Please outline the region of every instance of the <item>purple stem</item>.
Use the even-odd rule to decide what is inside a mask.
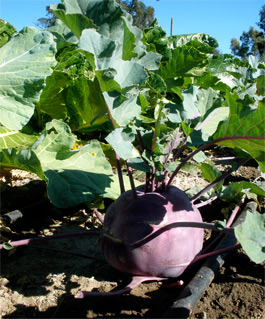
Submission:
[[[172,161],[175,161],[184,150],[186,148],[187,142],[186,140],[183,144],[174,155]]]
[[[231,168],[229,169],[221,175],[214,181],[208,185],[203,189],[191,198],[191,201],[192,203],[197,200],[200,196],[208,191],[218,184],[220,182],[230,175],[234,170],[235,169]],[[243,165],[250,159],[242,159],[238,164],[237,170],[241,165]]]
[[[121,165],[120,158],[116,152],[115,153],[116,167],[117,169],[119,181],[120,189],[121,194],[125,192],[125,190],[123,178],[121,167]],[[111,121],[114,131],[116,127],[113,119],[111,115],[111,113],[108,105],[105,100],[105,102],[108,114],[109,120]]]
[[[101,215],[97,209],[98,208],[94,208],[93,211],[102,225],[104,224],[104,219],[102,215]]]
[[[116,165],[116,166],[118,174],[120,188],[121,194],[125,192],[125,188],[123,178],[121,167],[121,165],[120,158],[116,152],[115,151]]]
[[[149,187],[150,183],[150,177],[151,175],[148,171],[146,174],[146,179],[144,193],[146,193],[150,191]]]
[[[226,227],[230,227],[234,221],[235,218],[239,210],[241,205],[244,203],[244,199],[242,199],[236,206],[233,210],[232,213],[229,218],[226,224]]]
[[[213,161],[217,162],[221,161],[225,161],[238,160],[241,158],[233,156],[231,157],[218,157],[220,158],[215,157],[211,157],[210,160]]]
[[[168,279],[166,278],[143,276],[133,276],[131,281],[128,285],[121,289],[115,290],[113,290],[109,292],[96,292],[82,291],[78,293],[79,294],[74,297],[77,299],[82,299],[88,297],[104,297],[115,296],[127,293],[138,286],[142,283],[148,281],[158,281]]]
[[[167,185],[167,190],[171,185],[172,183],[174,178],[182,167],[194,156],[199,152],[204,150],[209,147],[215,144],[217,144],[223,142],[227,140],[235,140],[233,139],[242,140],[240,139],[247,140],[256,139],[265,140],[265,137],[261,137],[243,136],[231,136],[227,137],[219,138],[207,144],[202,145],[199,147],[185,158],[179,165],[173,173],[170,178]]]
[[[228,252],[232,250],[241,248],[241,244],[235,244],[235,245],[221,249],[208,253],[203,254],[195,257],[193,261],[191,262],[193,263],[198,261],[202,259],[203,259],[217,255],[220,255],[224,253]]]
[[[41,237],[37,237],[10,242],[7,244],[9,244],[13,247],[21,246],[30,244],[31,243],[43,242],[46,241],[63,239],[68,238],[82,237],[93,236],[103,235],[109,233],[102,231],[86,231],[84,232],[79,232],[63,234],[58,234],[49,236]],[[0,249],[2,249],[4,248],[4,244],[0,244]]]
[[[218,198],[219,197],[215,196],[213,197],[212,197],[209,199],[205,201],[201,202],[197,204],[193,204],[197,207],[196,208],[202,207],[212,202]]]
[[[243,199],[242,201],[240,201],[234,209],[228,221],[227,222],[225,227],[231,227],[232,224],[238,212],[241,205],[244,201]],[[219,233],[213,241],[203,249],[201,253],[203,254],[207,251],[208,251],[219,241],[220,241],[223,235],[223,233]]]
[[[222,232],[223,233],[234,234],[234,229],[230,227],[225,227],[221,230],[216,229],[215,224],[211,223],[201,222],[175,222],[164,226],[159,229],[136,242],[132,243],[130,243],[123,241],[125,244],[132,245],[136,247],[139,247],[149,242],[155,238],[159,236],[164,232],[176,227],[184,227],[197,228],[210,229],[216,231]]]
[[[203,145],[194,151],[190,154],[180,163],[176,169],[172,174],[167,184],[167,190],[169,189],[172,184],[173,181],[175,177],[182,167],[194,156],[199,152],[210,146],[215,143],[208,143],[210,144]],[[174,157],[178,155],[177,152]]]
[[[132,192],[134,199],[137,199],[137,194],[134,181],[132,171],[132,169],[127,163],[126,161],[127,169],[129,178]]]
[[[151,184],[151,192],[154,192],[155,190],[155,170],[156,169],[152,168],[152,173],[151,177],[152,175]]]
[[[142,133],[138,130],[136,130],[139,141],[141,153],[142,152],[146,149],[145,148],[144,144],[141,134]]]

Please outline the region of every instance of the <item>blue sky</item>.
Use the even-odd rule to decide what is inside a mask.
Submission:
[[[250,26],[258,28],[256,24],[259,20],[259,11],[264,4],[264,0],[172,0],[142,0],[145,4],[154,7],[156,16],[160,24],[166,31],[168,35],[170,34],[171,18],[173,18],[173,34],[182,34],[202,32],[207,33],[215,37],[219,43],[219,48],[222,53],[231,53],[230,48],[231,39],[234,37],[239,39],[243,31],[248,31]],[[34,26],[37,19],[46,15],[46,6],[52,3],[59,3],[59,0],[0,0],[0,17],[14,25],[19,32],[25,26]]]

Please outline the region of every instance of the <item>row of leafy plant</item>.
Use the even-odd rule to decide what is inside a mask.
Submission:
[[[101,205],[104,198],[116,199],[128,188],[137,196],[137,182],[133,177],[135,171],[140,171],[146,176],[145,192],[165,191],[170,188],[180,169],[192,172],[199,170],[204,178],[209,181],[209,187],[190,189],[187,193],[193,203],[200,200],[200,206],[216,198],[240,203],[247,198],[257,200],[265,195],[265,191],[261,183],[235,182],[225,186],[223,182],[225,178],[248,160],[255,159],[263,175],[265,171],[265,85],[265,65],[252,56],[245,62],[226,54],[217,56],[211,53],[218,45],[217,41],[209,35],[201,33],[168,37],[156,20],[151,27],[142,31],[132,25],[132,17],[113,0],[105,1],[97,0],[90,1],[66,0],[59,4],[52,4],[51,8],[58,18],[54,25],[45,30],[26,27],[18,33],[8,22],[1,21],[0,75],[0,162],[2,168],[16,168],[31,171],[47,182],[47,190],[50,201],[56,206],[66,208],[85,202],[91,202],[96,206]],[[256,213],[249,218],[257,231],[250,235],[244,227],[238,238],[249,256],[256,262],[264,261],[264,215]],[[221,173],[204,151],[215,145],[233,150],[230,168]],[[125,177],[121,174],[124,167],[128,169]]]

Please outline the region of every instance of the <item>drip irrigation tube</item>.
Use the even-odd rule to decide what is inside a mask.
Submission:
[[[163,318],[179,318],[184,319],[188,318],[194,308],[201,297],[212,281],[216,273],[224,263],[226,257],[228,253],[223,254],[208,258],[201,267],[195,275],[183,290],[172,305],[166,312],[163,316]],[[237,226],[244,221],[247,211],[255,211],[257,206],[256,202],[249,202],[244,208],[240,215],[234,223],[233,226]],[[224,238],[216,248],[216,250],[228,247],[236,244],[236,237],[232,234],[227,234]]]

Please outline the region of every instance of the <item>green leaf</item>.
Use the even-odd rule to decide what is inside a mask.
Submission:
[[[219,97],[218,92],[214,91],[210,86],[208,89],[200,89],[197,94],[197,99],[195,103],[200,113],[204,118],[209,114],[215,109],[221,106],[222,102],[221,98]]]
[[[65,0],[63,4],[53,4],[49,7],[55,14],[74,34],[77,38],[80,38],[81,34],[84,29],[94,28],[98,28],[97,27],[93,22],[93,21],[89,19],[84,15],[82,14],[82,10],[85,10],[85,8],[80,6],[77,0],[71,0],[71,3],[69,0]],[[81,0],[80,3],[82,4]]]
[[[41,94],[39,102],[36,106],[55,119],[65,119],[67,115],[67,106],[65,102],[64,90],[71,82],[71,80],[67,74],[63,72],[53,72],[53,74],[46,79],[46,85]]]
[[[173,123],[178,123],[185,122],[189,120],[193,120],[201,117],[197,107],[196,103],[198,91],[198,87],[192,86],[188,89],[182,92],[183,100],[182,104],[175,104],[169,103],[164,106],[169,109],[168,119]]]
[[[172,57],[170,61],[166,62],[162,62],[160,68],[159,73],[163,79],[169,78],[173,78],[183,76],[187,76],[202,75],[204,71],[204,67],[207,63],[207,55],[201,53],[193,47],[185,46],[185,45],[177,48],[172,51]]]
[[[134,169],[145,172],[151,173],[151,169],[145,161],[141,158],[140,158],[136,157],[138,158],[129,158],[127,162],[129,166],[133,168]]]
[[[14,26],[7,22],[1,19],[0,20],[0,48],[4,46],[11,38],[13,34],[17,33],[17,31]]]
[[[0,153],[0,167],[2,168],[19,169],[29,171],[38,175],[41,179],[46,180],[47,180],[43,172],[41,164],[38,158],[34,152],[30,150],[24,150],[18,151],[17,149],[13,148],[10,148],[6,149],[2,149]]]
[[[223,188],[219,195],[219,197],[225,200],[232,200],[236,198],[237,196],[245,194],[249,197],[251,197],[251,194],[254,194],[258,196],[265,197],[265,192],[262,188],[255,184],[251,182],[243,181],[239,182],[234,182],[230,183],[227,187]]]
[[[257,83],[257,88],[260,95],[265,96],[265,75],[262,75],[260,76],[256,79]]]
[[[101,125],[107,121],[108,121],[107,111],[105,102],[99,87],[97,80],[91,81],[83,76],[79,76],[77,79],[73,80],[72,85],[69,86],[65,94],[65,99],[68,101],[67,106],[68,115],[70,116],[69,126],[70,124],[72,131],[87,132],[103,126]]]
[[[187,145],[200,145],[205,143],[208,142],[216,131],[220,122],[225,121],[226,121],[229,115],[229,108],[227,107],[220,107],[215,109],[202,121],[203,122],[198,123],[194,130],[193,130],[188,138],[189,144]]]
[[[106,189],[109,188],[108,192],[110,195],[113,174],[110,164],[108,163],[98,141],[94,140],[77,150],[71,150],[75,142],[75,137],[70,135],[70,129],[65,123],[55,120],[47,124],[46,128],[34,146],[35,152],[41,163],[45,175],[48,179],[48,195],[52,203],[56,206],[64,208],[74,206],[80,203],[92,200],[97,196],[101,196],[106,195]]]
[[[79,49],[83,50],[87,57],[89,61],[93,66],[97,70],[102,70],[110,68],[114,62],[115,58],[114,52],[115,54],[116,45],[115,41],[107,39],[95,30],[93,29],[87,29],[82,32],[79,43]]]
[[[40,31],[31,27],[27,27],[17,34],[4,46],[0,50],[0,97],[1,101],[0,112],[1,123],[9,129],[18,130],[22,128],[26,125],[33,114],[35,105],[38,101],[45,82],[45,78],[52,73],[52,68],[55,64],[56,43],[52,34],[45,31]]]
[[[136,54],[133,50],[135,47],[135,43],[136,39],[134,33],[130,30],[132,27],[133,26],[129,24],[127,19],[123,19],[124,27],[124,34],[123,43],[124,43],[122,55],[122,59],[125,60],[131,60],[132,58],[137,56],[137,52]],[[139,29],[139,33],[141,34],[141,32]]]
[[[114,119],[120,126],[123,126],[129,124],[131,120],[139,116],[141,112],[141,107],[138,105],[137,100],[137,96],[136,94],[132,94],[127,98],[128,97],[122,95],[117,92],[104,92],[103,95],[111,113],[111,115]]]
[[[130,158],[138,156],[138,152],[136,150],[133,146],[132,142],[134,141],[135,137],[134,133],[132,132],[130,128],[125,129],[121,128],[117,128],[106,137],[106,141],[113,147],[115,151],[122,159],[126,160]]]
[[[264,129],[265,119],[265,100],[255,103],[250,99],[246,97],[243,101],[238,96],[227,93],[226,96],[226,100],[229,106],[230,111],[228,119],[220,123],[217,131],[213,136],[214,142],[217,144],[232,148],[240,148],[246,151],[258,162],[262,171],[265,171],[265,164],[264,160],[265,156],[265,133]]]
[[[199,152],[193,156],[193,159],[198,163],[200,163],[206,160],[207,158],[207,157],[203,151],[201,151]]]
[[[10,250],[14,248],[10,243],[6,242],[4,243],[3,244],[3,248],[7,250]]]
[[[143,66],[136,62],[132,61],[125,61],[121,59],[120,47],[116,46],[115,42],[104,37],[94,30],[84,30],[80,39],[79,47],[84,53],[88,59],[90,63],[94,66],[95,70],[102,70],[113,69],[117,71],[113,75],[113,79],[119,84],[122,89],[132,86],[136,85],[140,85],[144,83],[147,77],[147,74]]]
[[[247,212],[245,221],[241,224],[235,227],[235,235],[238,240],[242,246],[242,247],[246,253],[250,258],[250,259],[256,263],[262,263],[265,259],[265,215],[260,213],[256,212],[251,213]]]
[[[165,81],[157,74],[152,72],[149,73],[148,83],[150,86],[151,87],[156,90],[159,94],[164,95],[166,95],[166,91],[167,89]]]
[[[29,147],[36,141],[37,137],[36,135],[32,135],[26,134],[20,131],[16,131],[10,130],[4,127],[0,127],[0,148],[15,148],[20,150],[25,149]]]
[[[190,34],[171,36],[169,39],[175,49],[176,48],[185,45],[193,46],[194,47],[201,52],[206,53],[211,53],[214,49],[218,47],[218,43],[216,39],[209,35],[204,33],[193,33],[195,34]]]
[[[198,165],[202,173],[202,177],[204,178],[211,183],[212,182],[218,178],[220,175],[221,177],[221,173],[215,166],[205,163],[201,163],[203,164]],[[221,190],[223,182],[224,181],[222,181],[213,188],[217,191]]]

